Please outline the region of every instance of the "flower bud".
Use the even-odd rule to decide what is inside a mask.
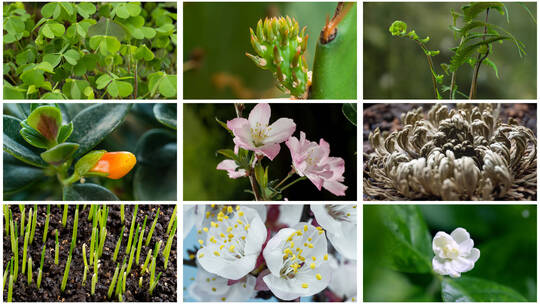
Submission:
[[[106,177],[112,179],[119,179],[129,173],[136,163],[136,159],[135,155],[129,152],[105,152],[101,157],[95,164],[88,172],[95,173],[102,173],[107,174]]]

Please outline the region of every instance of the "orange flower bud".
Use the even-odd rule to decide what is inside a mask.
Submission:
[[[119,179],[126,175],[134,167],[136,163],[136,159],[135,155],[129,152],[105,152],[99,160],[89,172],[104,173],[108,173],[107,178],[114,179]]]

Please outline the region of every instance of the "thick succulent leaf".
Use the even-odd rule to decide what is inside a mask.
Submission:
[[[4,115],[3,118],[3,144],[4,150],[13,156],[21,161],[34,166],[43,168],[47,167],[47,163],[43,161],[39,155],[38,150],[32,147],[29,147],[20,134],[21,127],[20,120],[12,116]]]
[[[8,153],[4,152],[3,155],[3,190],[4,194],[14,193],[32,185],[34,183],[46,177],[45,176],[43,169],[30,166],[18,160],[14,157]]]
[[[73,132],[70,138],[71,142],[79,143],[80,147],[75,154],[75,157],[79,157],[83,155],[94,147],[119,126],[131,108],[131,104],[112,104],[97,104],[83,110],[74,117],[72,121],[74,128]]]
[[[157,120],[166,126],[173,129],[177,130],[177,108],[176,104],[162,103],[154,105],[153,110],[155,116]]]
[[[99,185],[88,183],[83,184],[75,184],[70,186],[64,187],[63,192],[63,200],[66,201],[117,201],[119,200],[117,196],[107,189]]]

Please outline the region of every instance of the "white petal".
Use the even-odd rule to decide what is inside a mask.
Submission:
[[[264,257],[268,268],[273,274],[279,276],[280,272],[283,262],[283,248],[286,241],[288,237],[296,231],[295,229],[289,228],[282,229],[275,235],[269,240],[263,252]]]
[[[257,127],[257,123],[261,124],[262,125],[268,125],[270,119],[271,113],[271,109],[269,104],[265,103],[260,103],[255,106],[250,113],[248,118],[251,128],[253,128]]]
[[[345,233],[339,236],[331,233],[327,234],[329,240],[337,251],[341,254],[347,259],[356,260],[357,256],[357,241],[356,243],[357,235],[357,226],[350,224],[345,226],[343,232]]]
[[[197,260],[203,269],[209,272],[228,279],[237,280],[244,276],[254,269],[256,262],[257,256],[252,255],[243,257],[243,258],[232,260],[226,259],[221,256],[213,255],[217,248],[211,247],[204,247],[197,252]],[[200,256],[202,252],[203,257]]]
[[[433,240],[432,247],[434,252],[436,256],[444,257],[443,250],[445,246],[449,245],[453,247],[457,247],[457,244],[451,236],[444,232],[440,231],[438,232],[437,232]]]
[[[333,291],[337,295],[342,298],[347,298],[349,299],[353,297],[357,294],[357,265],[355,261],[348,261],[348,263],[344,263],[340,265],[337,269],[332,271],[332,278],[329,284],[329,289]]]
[[[289,139],[296,129],[296,125],[292,119],[286,118],[280,118],[270,126],[269,125],[267,136],[263,142],[264,144],[275,143],[281,143]]]
[[[247,218],[252,218],[250,222],[250,226],[246,240],[246,244],[244,250],[245,255],[255,255],[255,260],[260,253],[263,245],[266,240],[267,235],[267,231],[265,226],[256,210],[251,208],[242,207],[239,209],[244,211]]]
[[[273,275],[274,274],[269,274],[262,278],[263,280],[270,289],[274,295],[278,298],[282,300],[289,301],[296,299],[300,296],[298,293],[292,292],[290,287],[287,283],[287,280],[282,279]]]
[[[326,205],[316,204],[318,205],[312,204],[310,207],[319,225],[330,233],[338,235],[342,235],[341,227],[341,223],[333,218],[329,213]]]
[[[468,255],[473,247],[474,247],[474,242],[472,239],[468,239],[468,240],[461,242],[459,245],[461,255]]]
[[[304,205],[299,204],[296,204],[292,205],[280,205],[279,208],[279,214],[278,223],[281,223],[286,225],[290,227],[295,225],[299,223],[302,214],[303,206]]]
[[[463,228],[457,228],[451,233],[451,237],[459,244],[470,239],[470,236],[468,232]]]
[[[470,255],[468,255],[464,257],[473,263],[474,263],[479,259],[480,255],[480,250],[476,248],[473,248],[469,254]]]

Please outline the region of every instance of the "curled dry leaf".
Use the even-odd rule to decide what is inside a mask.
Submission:
[[[417,200],[530,200],[536,197],[537,182],[536,137],[532,130],[519,124],[512,119],[506,124],[499,117],[499,108],[489,104],[458,104],[456,109],[449,109],[446,105],[436,104],[425,115],[420,107],[401,116],[403,126],[400,131],[381,133],[378,128],[369,134],[369,141],[375,152],[365,155],[363,186],[365,192],[371,199],[392,200],[412,199]]]

